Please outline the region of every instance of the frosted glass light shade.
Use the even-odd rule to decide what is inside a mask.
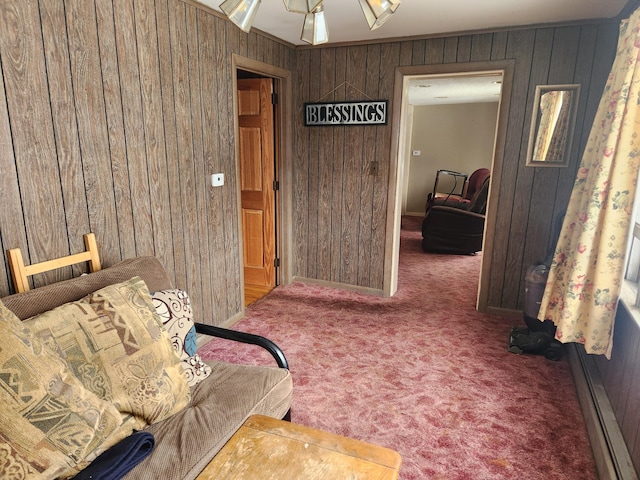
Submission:
[[[283,0],[286,8],[290,12],[302,13],[307,14],[313,12],[322,2],[322,0]]]
[[[381,26],[396,10],[400,4],[401,0],[359,0],[362,9],[370,29],[373,30]]]
[[[230,20],[240,28],[244,32],[249,33],[256,13],[262,0],[225,0],[220,6],[220,8]]]
[[[328,32],[325,19],[323,6],[320,5],[311,13],[305,15],[302,33],[301,40],[314,45],[324,44],[328,42]]]

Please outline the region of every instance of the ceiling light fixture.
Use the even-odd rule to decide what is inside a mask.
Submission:
[[[362,9],[368,24],[371,30],[376,29],[389,19],[391,15],[395,12],[399,5],[401,0],[359,0]]]
[[[291,12],[307,14],[312,13],[322,2],[322,0],[283,0],[287,11]]]
[[[328,32],[325,19],[323,6],[320,4],[312,12],[305,15],[301,37],[302,40],[313,45],[323,44],[328,42]]]
[[[249,33],[256,13],[262,0],[225,0],[220,6],[220,8],[228,18],[244,32]]]
[[[305,14],[301,38],[305,42],[316,45],[328,42],[328,32],[323,9],[322,0],[283,0],[286,9],[290,12],[301,13]],[[225,15],[244,32],[249,33],[254,18],[262,0],[225,0],[220,4],[220,8]],[[397,9],[402,0],[359,0],[362,9],[370,29],[374,30],[386,22]]]

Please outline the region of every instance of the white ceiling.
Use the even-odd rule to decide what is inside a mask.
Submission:
[[[325,15],[329,32],[329,44],[432,35],[440,35],[496,29],[506,27],[568,22],[580,20],[609,18],[617,16],[629,0],[403,0],[397,10],[383,26],[373,31],[369,30],[358,0],[323,0]],[[483,75],[462,75],[458,76],[447,76],[413,77],[408,82],[408,103],[412,105],[431,105],[461,103],[496,102],[500,99],[501,78]],[[309,45],[299,40],[304,15],[287,12],[282,0],[262,0],[252,27],[295,45]],[[196,0],[218,11],[221,0]]]
[[[388,21],[380,28],[370,31],[367,25],[358,0],[324,0],[324,9],[329,32],[329,43],[349,42],[474,31],[496,28],[616,17],[629,0],[404,0]],[[307,45],[299,39],[304,15],[287,12],[282,0],[263,0],[254,21],[254,27],[295,45]],[[198,0],[199,2],[219,11],[220,0]]]

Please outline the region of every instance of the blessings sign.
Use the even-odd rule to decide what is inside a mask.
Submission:
[[[305,118],[304,122],[305,126],[326,126],[349,125],[379,125],[387,123],[387,113],[388,101],[385,100],[381,101],[347,102],[325,103],[305,103]]]

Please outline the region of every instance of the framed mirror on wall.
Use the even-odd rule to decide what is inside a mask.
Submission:
[[[580,85],[575,84],[571,85],[538,85],[536,89],[527,156],[527,166],[542,167],[566,167],[568,164],[576,118]]]

